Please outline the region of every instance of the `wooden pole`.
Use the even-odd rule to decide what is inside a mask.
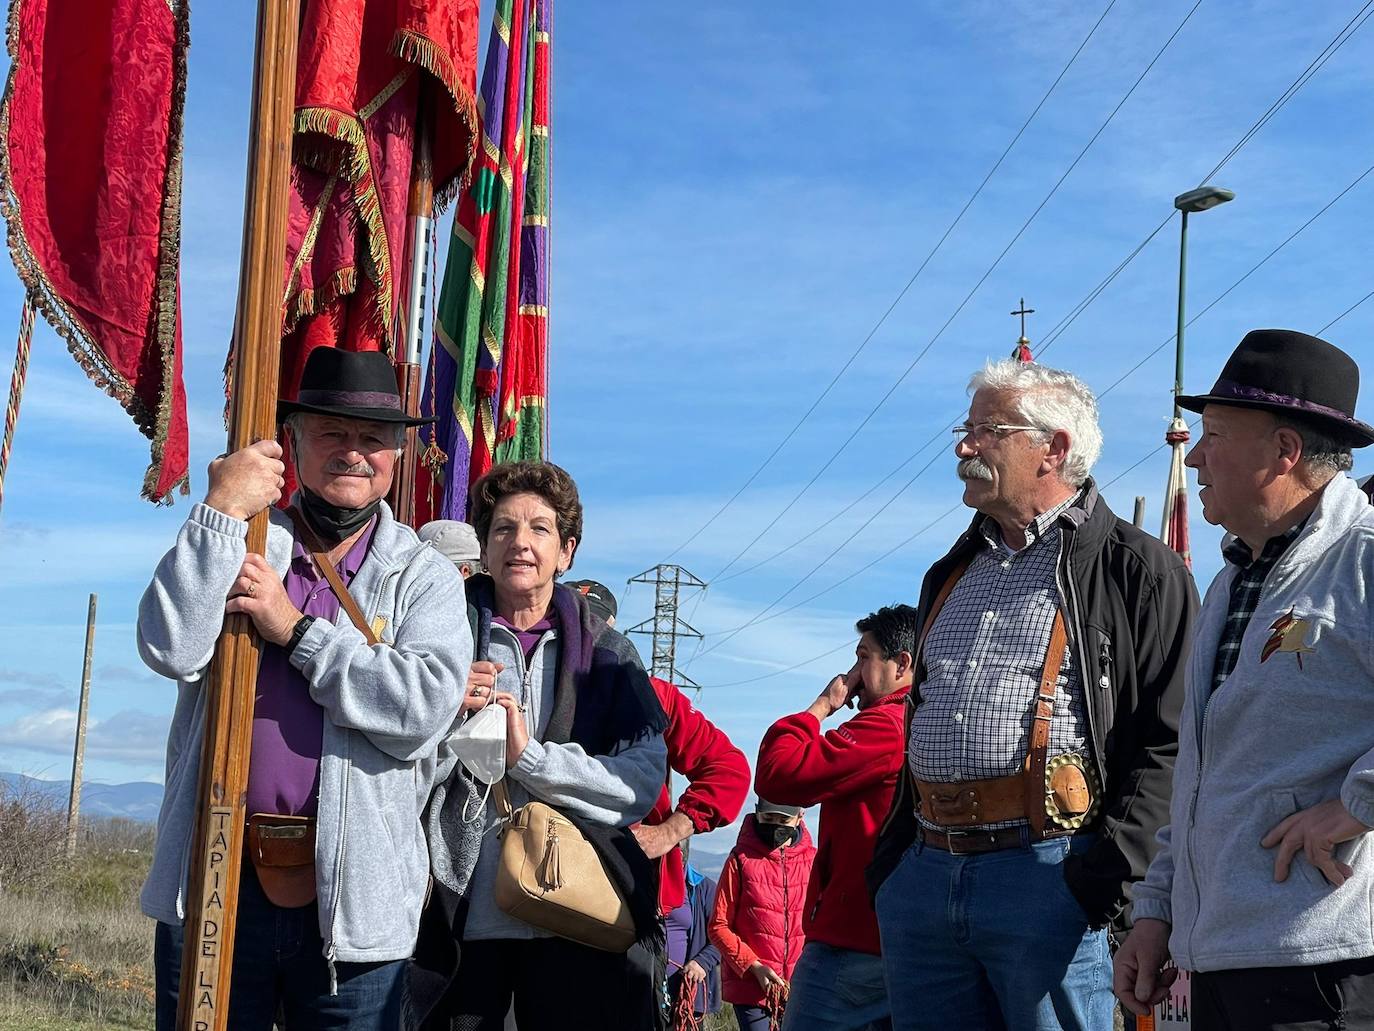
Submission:
[[[227,1025],[238,890],[246,818],[245,801],[257,669],[261,643],[246,615],[228,615],[206,680],[207,719],[202,747],[199,800],[192,846],[177,1026],[182,1031],[222,1031]],[[235,359],[229,441],[231,453],[258,440],[275,438],[282,311],[282,295],[300,0],[259,0],[239,294],[234,333]],[[249,520],[247,551],[265,554],[268,518],[264,511]]]
[[[97,595],[93,592],[89,597],[88,615],[84,656],[68,811],[65,855],[70,859],[75,855],[79,816],[81,789],[83,778],[84,756],[97,603]]]
[[[406,287],[398,314],[397,382],[407,415],[418,416],[422,379],[420,357],[424,337],[430,251],[433,233],[433,184],[432,141],[434,114],[432,87],[427,76],[422,76],[418,93],[414,153],[408,205]],[[415,475],[418,458],[418,430],[410,427],[406,432],[404,451],[397,465],[388,501],[396,519],[408,525],[414,522]]]

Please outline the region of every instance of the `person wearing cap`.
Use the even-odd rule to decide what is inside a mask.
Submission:
[[[802,913],[806,886],[816,852],[799,806],[774,804],[759,798],[754,812],[744,818],[736,844],[723,864],[708,935],[722,955],[722,996],[733,1005],[740,1031],[767,1031],[772,1019],[783,1016],[790,979],[803,948]]]
[[[1228,531],[1222,546],[1224,564],[1205,595],[1190,659],[1170,822],[1160,835],[1162,847],[1134,895],[1135,927],[1116,956],[1114,988],[1126,1007],[1139,1015],[1163,998],[1178,968],[1190,970],[1193,1029],[1374,1028],[1374,843],[1368,833],[1374,822],[1374,510],[1349,475],[1353,449],[1374,444],[1374,428],[1355,417],[1359,371],[1351,357],[1325,340],[1289,330],[1256,330],[1244,336],[1209,394],[1180,396],[1180,406],[1202,414],[1202,433],[1185,462],[1197,472],[1204,518]]]
[[[685,903],[683,852],[678,848],[694,835],[726,826],[738,816],[749,794],[750,770],[746,755],[688,699],[684,692],[666,680],[650,676],[650,681],[669,722],[664,734],[669,768],[685,777],[687,786],[674,804],[667,777],[651,812],[631,828],[642,850],[651,859],[660,859],[660,911],[665,917]],[[592,612],[614,628],[618,607],[613,593],[603,584],[589,579],[568,582],[567,586],[585,597]]]
[[[890,1010],[884,978],[878,923],[864,883],[864,871],[872,857],[879,827],[887,813],[903,762],[905,700],[911,690],[918,615],[910,605],[886,606],[856,622],[860,636],[852,669],[836,676],[804,711],[778,720],[765,734],[759,750],[755,783],[767,797],[794,804],[820,806],[818,858],[808,884],[804,923],[806,945],[792,981],[785,1031],[860,1031],[874,1027],[890,1027]],[[857,703],[859,713],[823,735],[822,721]]]
[[[290,437],[299,487],[287,512],[275,508],[285,480],[281,445],[263,440],[210,463],[206,500],[194,506],[140,601],[136,638],[142,659],[156,672],[180,682],[167,745],[166,781],[152,865],[140,899],[143,912],[155,920],[156,1027],[169,1031],[175,1026],[189,866],[206,714],[205,678],[227,612],[246,615],[262,640],[246,791],[249,817],[238,897],[229,1026],[267,1031],[280,1011],[291,1025],[391,1029],[399,1026],[406,961],[412,952],[428,880],[428,857],[419,813],[428,791],[426,770],[460,708],[463,671],[472,658],[472,638],[463,615],[464,584],[451,565],[394,518],[385,501],[405,427],[425,421],[406,417],[386,355],[319,348],[306,361],[298,397],[277,406]],[[247,520],[269,509],[265,555],[246,552]],[[373,622],[359,627],[348,613],[350,600]]]
[[[481,569],[481,551],[475,530],[470,524],[457,520],[435,520],[422,525],[418,531],[419,540],[429,543],[442,555],[454,564],[465,581]]]
[[[867,874],[878,921],[894,1029],[1070,1029],[1092,1031],[1111,1027],[1114,1004],[1107,928],[1128,920],[1131,886],[1144,875],[1167,817],[1189,627],[1198,600],[1181,556],[1113,513],[1089,475],[1102,446],[1096,398],[1079,378],[1064,370],[1010,359],[990,363],[971,378],[968,421],[954,429],[965,504],[977,513],[951,550],[928,571],[922,584],[902,771]]]

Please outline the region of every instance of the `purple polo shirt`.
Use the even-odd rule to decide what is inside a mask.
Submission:
[[[324,711],[310,696],[308,680],[291,663],[284,647],[266,643],[262,654],[258,676],[247,792],[247,813],[314,816],[317,811]],[[341,608],[325,577],[319,574],[301,541],[296,540],[284,584],[289,599],[304,614],[333,622]],[[345,585],[349,585],[368,552],[376,523],[374,519],[335,568]]]

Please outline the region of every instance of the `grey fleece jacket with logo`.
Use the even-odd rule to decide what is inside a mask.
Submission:
[[[1229,565],[1218,574],[1204,598],[1188,669],[1169,824],[1158,834],[1162,847],[1134,894],[1133,919],[1152,918],[1172,923],[1170,951],[1179,968],[1202,972],[1249,967],[1305,966],[1374,955],[1374,836],[1367,833],[1336,847],[1335,856],[1352,867],[1355,876],[1336,888],[1299,852],[1285,883],[1274,881],[1275,850],[1259,845],[1270,829],[1295,812],[1337,797],[1360,822],[1374,827],[1374,509],[1349,477],[1340,474],[1328,484],[1303,530],[1268,575],[1233,672],[1214,695],[1211,690],[1212,669],[1237,568]],[[1284,636],[1273,625],[1288,616],[1299,622]],[[1270,640],[1282,645],[1263,655]]]
[[[368,553],[349,589],[383,643],[371,647],[341,609],[335,624],[317,618],[290,657],[309,683],[311,696],[324,710],[316,852],[320,928],[329,961],[370,962],[403,959],[412,954],[428,878],[428,857],[420,816],[432,786],[437,747],[455,717],[472,654],[463,583],[454,566],[398,522],[383,502]],[[246,555],[246,523],[200,503],[192,509],[172,549],[162,559],[140,603],[137,640],[141,656],[153,671],[178,681],[178,694],[168,739],[165,788],[152,867],[140,898],[144,914],[172,925],[185,919],[185,894],[206,708],[203,679],[224,620],[224,601]],[[270,514],[266,561],[284,577],[294,541],[288,517],[275,510]]]

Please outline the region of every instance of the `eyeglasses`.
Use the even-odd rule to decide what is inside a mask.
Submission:
[[[985,445],[995,438],[999,438],[1008,434],[1021,431],[1036,432],[1041,432],[1040,427],[1025,425],[1004,424],[987,422],[973,424],[965,423],[954,426],[951,431],[955,437],[962,440],[966,437],[971,437],[976,445]]]

